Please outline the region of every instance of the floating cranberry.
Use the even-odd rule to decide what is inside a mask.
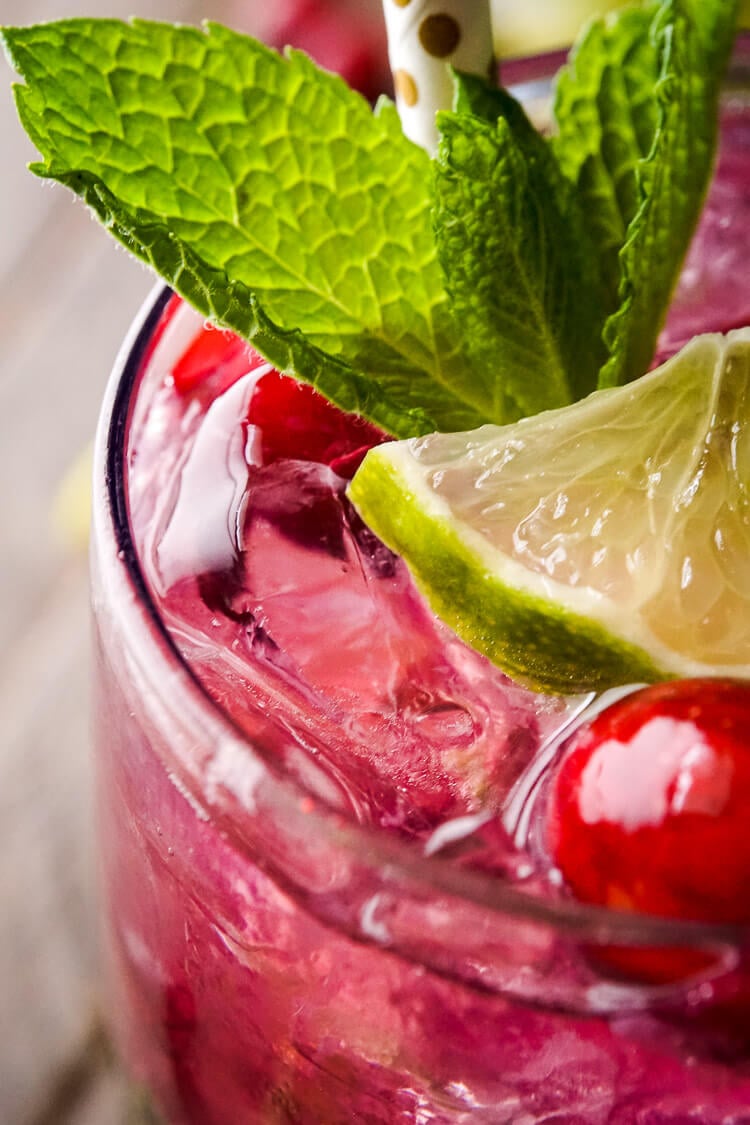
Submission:
[[[655,685],[626,696],[577,731],[568,743],[551,791],[548,832],[551,852],[570,889],[582,901],[625,911],[730,925],[750,920],[750,685],[728,679],[704,679]],[[611,950],[607,959],[626,973],[656,980],[676,979],[706,964],[706,955],[675,950],[626,950]]]
[[[205,396],[214,397],[223,392],[243,375],[266,361],[244,341],[231,332],[206,324],[178,360],[172,371],[175,388],[180,394],[186,396],[200,391]]]
[[[361,417],[341,411],[309,385],[271,369],[259,377],[250,402],[247,421],[260,429],[262,463],[267,464],[283,459],[304,460],[328,465],[342,478],[351,479],[369,448],[387,439],[388,435]],[[232,333],[206,324],[171,371],[175,388],[182,396],[195,396],[207,402],[221,394],[242,376],[269,364],[250,345]]]
[[[340,411],[309,385],[272,371],[259,380],[251,400],[248,421],[260,428],[262,439],[262,459],[265,464],[282,459],[303,460],[331,465],[338,474],[348,479],[352,476],[367,449],[385,440],[386,434],[360,417]]]

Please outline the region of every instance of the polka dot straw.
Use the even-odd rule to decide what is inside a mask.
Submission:
[[[451,107],[453,92],[450,67],[484,75],[495,72],[489,0],[383,0],[389,48],[389,58],[393,75],[398,109],[406,135],[431,153],[436,149],[438,137],[434,116],[438,110]]]

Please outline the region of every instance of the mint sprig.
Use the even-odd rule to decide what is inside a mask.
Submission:
[[[592,25],[558,82],[555,110],[559,131],[552,145],[566,177],[575,184],[591,241],[602,264],[606,299],[612,309],[603,331],[609,357],[598,379],[601,386],[622,384],[639,376],[647,369],[690,238],[696,226],[710,178],[716,143],[718,94],[733,42],[738,12],[737,0],[653,0],[642,7],[624,11],[615,22],[600,21]]]
[[[601,333],[605,310],[600,300],[598,265],[572,184],[563,176],[550,145],[531,124],[521,106],[504,90],[491,88],[474,76],[458,75],[457,112],[438,115],[441,140],[435,168],[435,237],[453,309],[479,378],[512,397],[525,414],[566,405],[592,391],[605,356]]]
[[[44,160],[31,167],[38,175],[59,180],[85,198],[116,237],[205,313],[287,360],[284,368],[309,380],[345,408],[355,406],[396,435],[475,425],[484,419],[484,404],[474,400],[470,364],[459,350],[432,238],[428,156],[404,137],[393,105],[383,103],[376,113],[338,77],[320,71],[299,51],[284,58],[249,38],[211,23],[204,30],[142,21],[74,20],[3,31],[12,62],[27,84],[16,88],[17,111]]]
[[[611,357],[599,380],[603,387],[632,380],[645,370],[653,350],[651,345],[663,323],[668,301],[659,301],[662,293],[670,295],[677,282],[686,247],[698,220],[712,170],[717,130],[718,74],[722,73],[732,45],[726,12],[717,13],[713,5],[687,0],[676,6],[675,22],[683,24],[683,34],[674,34],[669,20],[656,19],[665,59],[656,88],[661,118],[653,153],[640,170],[641,210],[629,230],[620,258],[622,269],[620,307],[605,326],[605,338]],[[736,17],[737,5],[727,0],[726,9]],[[711,76],[708,82],[695,81],[698,74]]]
[[[709,182],[716,142],[718,93],[733,40],[738,6],[735,0],[652,0],[591,24],[556,83],[555,125],[549,142],[532,131],[522,109],[506,91],[483,88],[477,80],[460,76],[455,113],[439,115],[441,142],[436,171],[437,243],[456,319],[471,332],[464,344],[486,379],[495,370],[500,386],[529,412],[573,401],[597,387],[628,382],[647,370]]]
[[[590,24],[557,78],[554,103],[555,131],[550,143],[566,180],[574,185],[581,215],[599,260],[604,307],[611,313],[617,308],[621,279],[620,254],[629,229],[641,206],[637,170],[652,152],[659,122],[659,103],[654,93],[659,67],[658,47],[652,38],[653,6],[625,9],[614,24],[601,19]]]
[[[207,316],[248,338],[280,369],[311,382],[341,407],[362,413],[397,437],[505,421],[580,398],[598,384],[625,382],[646,370],[708,181],[715,144],[718,90],[736,26],[737,0],[652,0],[591,27],[559,81],[556,99],[557,131],[549,140],[536,133],[513,97],[477,80],[459,79],[455,112],[441,115],[442,142],[436,163],[404,137],[394,107],[384,99],[374,111],[339,79],[318,69],[300,52],[278,55],[249,38],[212,23],[201,29],[142,21],[70,20],[0,32],[12,63],[26,83],[15,88],[19,115],[43,158],[31,170],[67,185],[87,202],[114,235]]]

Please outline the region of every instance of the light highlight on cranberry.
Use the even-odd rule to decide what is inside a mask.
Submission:
[[[652,686],[625,697],[580,729],[567,744],[550,795],[548,830],[550,851],[570,890],[584,902],[638,913],[726,924],[750,922],[750,685],[728,679],[684,681]],[[691,967],[686,960],[669,965],[652,956],[640,966],[650,978],[668,979]],[[627,969],[627,957],[622,952],[619,964]],[[632,968],[638,959],[631,953]]]

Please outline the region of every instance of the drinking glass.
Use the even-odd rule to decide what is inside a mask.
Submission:
[[[465,1123],[729,1124],[750,1121],[750,998],[747,929],[673,921],[612,911],[534,892],[508,872],[460,862],[450,849],[429,855],[413,841],[358,820],[333,799],[330,781],[309,745],[310,720],[298,698],[245,698],[241,724],[230,706],[213,696],[175,643],[146,575],[132,527],[132,479],[139,466],[131,435],[140,410],[194,331],[191,315],[162,287],[150,298],[123,346],[108,390],[98,436],[94,506],[92,586],[96,636],[95,705],[98,811],[106,922],[111,1021],[119,1048],[134,1078],[148,1087],[161,1114],[173,1125]],[[721,164],[701,234],[692,251],[660,349],[666,354],[694,332],[732,326],[749,313],[745,272],[750,248],[750,42],[739,40],[723,101]],[[559,59],[539,58],[517,63],[506,72],[535,112],[545,112],[549,72]],[[675,980],[653,984],[617,971],[617,964],[657,955],[693,967]]]

